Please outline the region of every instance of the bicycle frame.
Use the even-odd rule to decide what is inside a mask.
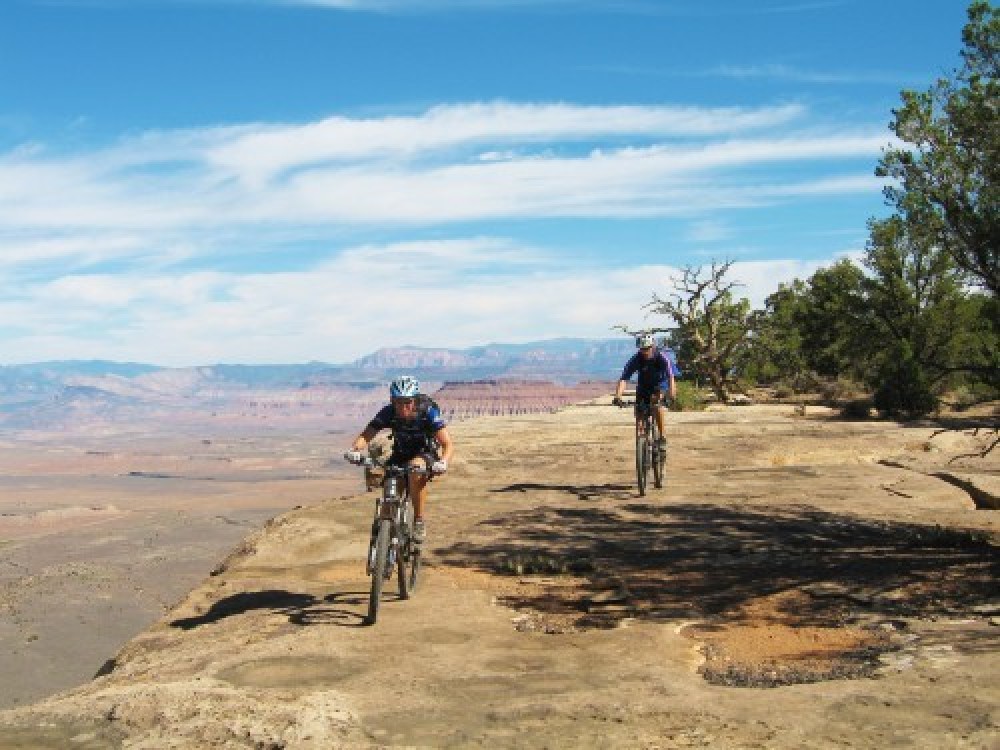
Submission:
[[[636,402],[636,430],[640,433],[649,436],[655,429],[655,420],[651,401]]]
[[[660,436],[659,428],[654,409],[660,407],[647,400],[637,402],[623,402],[622,406],[635,405],[636,454],[636,472],[638,489],[640,496],[645,495],[649,471],[652,470],[655,488],[661,488],[664,468],[664,457],[658,453],[657,441]]]
[[[366,571],[372,578],[367,621],[373,625],[377,618],[383,583],[391,577],[393,570],[397,570],[400,599],[407,599],[416,587],[420,558],[420,549],[412,542],[413,514],[412,501],[409,492],[409,474],[428,474],[427,470],[408,466],[378,465],[385,470],[381,496],[376,499]],[[375,461],[365,461],[367,468],[376,466]]]

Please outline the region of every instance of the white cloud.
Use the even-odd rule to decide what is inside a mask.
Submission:
[[[727,239],[732,236],[732,231],[725,223],[715,220],[705,220],[692,223],[688,228],[687,235],[687,239],[694,242],[703,243],[715,243]]]
[[[177,364],[235,361],[347,360],[385,344],[464,345],[565,335],[603,336],[615,322],[634,322],[654,290],[662,289],[671,267],[616,268],[613,257],[589,267],[572,256],[497,237],[485,223],[563,218],[627,220],[634,217],[679,217],[687,222],[689,240],[712,242],[722,256],[737,223],[729,212],[838,196],[879,196],[870,168],[886,141],[882,128],[816,127],[799,105],[753,108],[604,107],[494,103],[440,106],[418,115],[377,119],[332,118],[300,125],[253,125],[145,133],[93,151],[57,155],[38,143],[0,155],[0,317],[4,322],[3,356],[6,361],[100,357]],[[755,288],[805,266],[789,261],[754,277]],[[345,240],[353,234],[378,241]]]
[[[670,216],[696,213],[718,207],[754,205],[763,194],[773,200],[832,190],[843,192],[878,189],[871,179],[828,175],[831,164],[874,160],[888,140],[880,131],[776,131],[802,114],[798,106],[754,110],[620,107],[469,105],[433,109],[419,117],[372,121],[337,118],[310,125],[241,127],[148,134],[115,147],[64,159],[20,151],[0,160],[0,232],[33,230],[146,233],[156,236],[195,230],[282,224],[357,225],[381,223],[427,224],[505,218]],[[809,165],[812,178],[791,183],[747,177],[746,169],[773,164]],[[532,143],[544,147],[544,155],[512,153],[509,146]],[[768,134],[751,138],[745,133],[765,126]],[[508,158],[483,160],[482,153],[504,153]]]
[[[437,106],[418,116],[369,119],[328,118],[313,124],[297,126],[267,126],[222,142],[208,152],[207,163],[256,185],[286,170],[329,162],[350,162],[365,159],[421,157],[471,144],[569,142],[612,136],[651,137],[720,135],[783,125],[803,115],[803,108],[797,104],[756,109],[722,108],[610,106],[577,106],[562,104],[529,105],[500,103]]]
[[[499,238],[480,237],[461,240],[366,246],[348,250],[342,263],[328,263],[306,271],[274,273],[199,273],[66,276],[24,291],[19,301],[0,304],[0,314],[15,315],[23,332],[9,335],[5,355],[11,361],[98,357],[179,365],[236,362],[348,361],[383,345],[470,346],[489,341],[520,341],[559,336],[607,337],[617,323],[640,324],[649,320],[643,308],[654,292],[665,292],[677,269],[665,264],[609,269],[552,267],[550,254]],[[821,262],[782,261],[735,263],[730,277],[745,284],[736,291],[758,304],[783,281],[810,276]]]

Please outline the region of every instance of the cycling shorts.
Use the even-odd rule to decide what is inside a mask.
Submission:
[[[666,388],[666,383],[660,383],[654,386],[646,388],[642,387],[638,387],[635,392],[635,399],[637,403],[644,402],[663,401],[662,395]]]
[[[409,464],[415,458],[421,458],[424,463],[424,468],[429,469],[433,463],[440,459],[436,452],[428,450],[421,450],[402,452],[397,452],[394,450],[391,454],[388,461],[390,465],[404,466]]]

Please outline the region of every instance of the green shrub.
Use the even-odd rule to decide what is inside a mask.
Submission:
[[[956,411],[963,411],[982,403],[998,400],[1000,396],[997,389],[986,383],[972,383],[956,387],[942,398],[942,402],[947,402],[947,405]]]
[[[867,396],[867,392],[864,387],[847,378],[840,377],[822,382],[819,391],[824,401],[828,404],[834,405],[854,401],[863,401]]]
[[[773,397],[780,400],[786,400],[791,398],[795,395],[795,391],[793,387],[786,383],[779,383],[773,388]]]
[[[931,390],[925,371],[916,360],[909,345],[904,342],[885,359],[877,372],[875,382],[874,405],[880,412],[892,417],[911,419],[927,415],[936,410],[938,406],[938,398]]]
[[[669,407],[671,411],[702,411],[705,407],[705,400],[700,390],[692,383],[685,381],[678,381],[676,384],[676,397],[671,403]]]
[[[873,404],[871,399],[867,398],[858,398],[845,401],[840,410],[841,416],[847,419],[869,419]]]

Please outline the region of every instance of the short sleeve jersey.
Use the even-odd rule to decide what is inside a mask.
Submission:
[[[434,435],[441,429],[448,425],[436,405],[430,404],[419,410],[417,416],[410,420],[405,420],[398,417],[391,403],[382,408],[368,424],[368,428],[377,432],[387,428],[392,431],[394,443],[394,454],[415,455],[432,448]]]
[[[638,388],[644,391],[665,388],[668,382],[668,376],[670,365],[666,357],[660,350],[656,350],[653,356],[648,359],[643,358],[641,353],[637,352],[629,359],[625,366],[620,379],[628,382],[633,375],[638,374],[637,382]]]

